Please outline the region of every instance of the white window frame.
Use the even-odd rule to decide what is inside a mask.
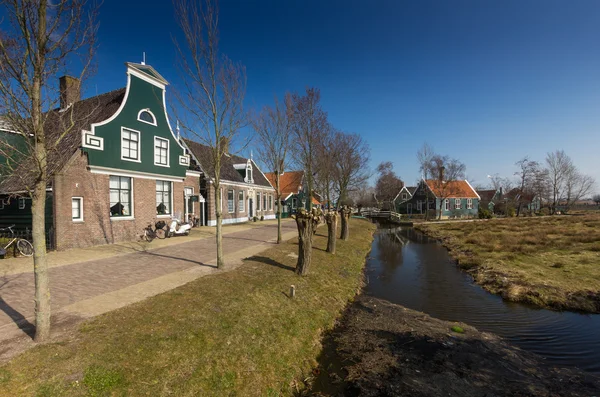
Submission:
[[[121,160],[141,163],[141,132],[139,131],[124,127],[121,127],[121,138],[120,142]],[[124,157],[124,150],[123,146],[124,142],[124,132],[126,131],[130,133],[136,133],[138,137],[137,144],[137,157],[136,159]]]
[[[238,212],[243,213],[245,212],[245,194],[243,190],[239,190],[237,193],[238,207]],[[242,197],[240,201],[240,193]]]
[[[150,108],[145,108],[147,109],[142,109],[138,112],[137,119],[139,121],[150,125],[157,126],[156,118],[154,114],[148,109]],[[141,114],[145,112],[146,112],[152,116],[153,122],[149,122],[145,120],[141,119]]]
[[[160,137],[155,136],[154,139],[154,164],[155,166],[166,167],[170,167],[170,143],[169,139],[167,139]],[[157,146],[157,141],[163,141],[167,143],[166,150],[166,164],[158,163],[156,160],[158,147]]]
[[[269,196],[269,210],[272,211],[273,211],[273,196],[271,193]]]
[[[25,203],[26,198],[19,198],[18,201],[18,209],[21,210],[25,209],[26,205],[26,201]]]
[[[421,212],[422,210],[422,202],[423,201],[419,200],[417,202],[417,211]]]
[[[256,207],[256,211],[261,211],[261,192],[257,192],[256,196],[257,200],[256,199],[257,204]]]
[[[173,194],[173,190],[174,186],[172,181],[169,181],[157,179],[156,182],[162,182],[164,187],[164,183],[168,183],[169,185],[169,201],[170,199],[169,205],[168,212],[164,214],[156,214],[157,219],[158,218],[171,218],[173,215],[174,211]],[[157,187],[155,182],[155,196],[156,198]],[[155,210],[156,208],[159,205],[155,205]]]
[[[472,198],[468,198],[467,201],[467,209],[473,209],[473,203]]]
[[[233,189],[227,189],[227,194],[228,196],[227,201],[228,209],[228,213],[234,213],[235,211],[235,190]],[[229,193],[231,193],[231,202],[230,204],[229,197]],[[231,203],[231,208],[230,206]]]
[[[249,183],[253,183],[253,171],[252,166],[250,162],[248,162],[246,169],[246,180],[245,182]]]
[[[135,204],[134,187],[134,177],[119,175],[115,175],[111,174],[109,177],[109,195],[110,193],[110,177],[114,176],[115,177],[124,177],[130,179],[130,199],[131,203],[130,208],[130,215],[117,216],[113,216],[109,215],[110,220],[113,221],[127,220],[131,220],[135,219],[135,207],[134,202]],[[109,207],[110,205],[110,197],[109,199]]]
[[[449,199],[445,199],[444,201],[444,205],[445,211],[449,211],[450,209],[450,203]]]
[[[74,201],[78,201],[79,203],[79,216],[78,218],[74,218],[72,215],[72,222],[76,223],[77,222],[82,222],[84,221],[83,212],[83,197],[72,197],[72,211],[73,209],[73,203]]]
[[[407,193],[402,193],[401,199],[403,200],[407,200],[408,196],[407,198]]]
[[[462,200],[460,198],[456,198],[454,201],[454,208],[457,209],[461,209],[462,205]]]
[[[191,198],[190,197],[194,195],[194,188],[189,186],[184,186],[184,199],[186,200],[191,200]],[[191,208],[190,208],[188,203],[188,213],[191,214],[195,214],[195,210],[194,212],[195,206],[195,202],[191,201],[190,201],[191,205]],[[186,194],[186,191],[191,191],[191,194],[189,195]]]

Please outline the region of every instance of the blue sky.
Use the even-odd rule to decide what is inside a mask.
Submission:
[[[415,153],[426,140],[440,153],[458,158],[466,164],[468,177],[476,183],[487,184],[487,174],[513,175],[515,162],[526,155],[541,162],[549,151],[564,149],[582,170],[600,182],[599,152],[600,138],[600,1],[571,2],[542,0],[522,1],[321,1],[305,0],[241,1],[223,0],[221,4],[221,50],[231,58],[242,62],[247,67],[248,87],[246,101],[247,107],[260,107],[288,91],[301,91],[307,86],[320,87],[324,107],[334,125],[344,131],[360,133],[371,147],[373,170],[380,161],[392,161],[396,171],[409,185],[419,177]],[[88,85],[88,94],[108,91],[125,85],[124,61],[140,62],[143,50],[151,64],[175,86],[179,83],[171,36],[178,33],[170,1],[123,1],[105,0],[100,15],[98,74]]]

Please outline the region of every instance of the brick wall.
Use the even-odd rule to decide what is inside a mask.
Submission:
[[[159,219],[170,220],[172,215],[156,216],[156,180],[150,179],[132,178],[132,203],[134,219],[122,219],[110,217],[109,175],[94,174],[87,170],[87,159],[85,155],[78,152],[72,158],[60,174],[55,177],[53,188],[54,192],[54,218],[57,250],[113,243],[138,239],[149,222],[153,224]],[[172,214],[184,218],[184,186],[194,187],[194,194],[198,193],[198,177],[189,176],[182,182],[172,182]],[[72,221],[72,212],[71,201],[73,197],[83,197],[83,222]]]

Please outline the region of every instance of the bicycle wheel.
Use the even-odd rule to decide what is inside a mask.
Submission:
[[[152,230],[145,229],[144,232],[144,239],[149,242],[153,241],[153,240],[155,237],[154,232],[150,231]]]
[[[166,237],[166,232],[164,228],[159,228],[155,230],[156,237],[160,239],[165,239]]]
[[[26,256],[28,257],[33,255],[34,250],[32,244],[28,241],[23,239],[19,239],[16,244],[17,248],[21,255]]]

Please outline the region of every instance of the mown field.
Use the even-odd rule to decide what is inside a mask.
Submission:
[[[362,270],[371,245],[375,225],[363,220],[353,219],[350,224],[350,240],[338,242],[337,253],[333,256],[326,253],[326,228],[320,228],[315,240],[312,265],[308,277],[299,277],[293,272],[298,248],[296,239],[283,243],[247,260],[239,269],[202,278],[171,291],[96,318],[83,324],[69,339],[37,347],[23,354],[0,368],[0,396],[134,396],[138,395],[211,396],[215,395],[264,396],[290,395],[301,391],[317,362],[323,332],[333,327],[335,320],[362,285]],[[293,300],[287,295],[291,284],[296,286],[297,296]]]
[[[462,222],[438,224],[420,224],[415,226],[430,236],[441,240],[461,267],[470,272],[478,283],[491,292],[501,294],[505,299],[530,303],[543,307],[561,310],[571,310],[600,313],[600,213],[587,215],[497,219],[477,222]]]

